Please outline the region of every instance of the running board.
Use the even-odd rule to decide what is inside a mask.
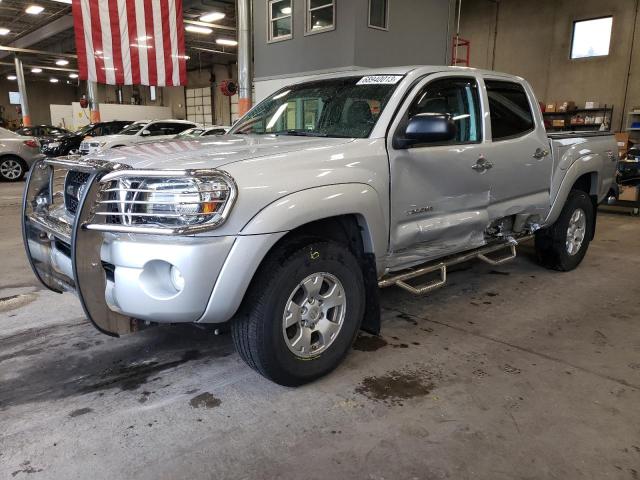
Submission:
[[[461,263],[475,259],[479,259],[491,265],[499,265],[509,261],[516,257],[516,246],[518,242],[512,239],[509,243],[502,243],[495,245],[483,247],[460,255],[449,257],[437,263],[429,265],[384,279],[379,281],[378,285],[381,289],[395,285],[415,295],[422,295],[445,286],[447,282],[447,268]],[[425,284],[417,286],[410,285],[407,281],[416,278],[432,273],[439,271],[439,278]],[[497,258],[491,258],[486,255],[499,251],[509,249],[505,256]],[[520,241],[528,240],[533,236],[521,237]]]

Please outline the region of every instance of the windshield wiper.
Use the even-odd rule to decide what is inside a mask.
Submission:
[[[286,130],[288,131],[274,132],[275,135],[295,136],[318,137],[328,137],[328,134],[319,132],[315,132],[306,130]]]

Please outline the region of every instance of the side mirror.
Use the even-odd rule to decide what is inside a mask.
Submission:
[[[404,133],[396,137],[394,144],[395,148],[403,149],[410,148],[416,145],[434,143],[444,143],[455,139],[457,134],[457,127],[450,114],[422,113],[424,114],[418,114],[410,118],[406,126]]]
[[[152,133],[148,130],[143,130],[141,133],[142,136],[150,136],[151,134]]]

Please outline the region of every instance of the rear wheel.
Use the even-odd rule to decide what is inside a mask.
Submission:
[[[316,240],[288,243],[271,253],[259,270],[247,293],[242,313],[232,324],[232,336],[237,350],[245,362],[264,376],[281,385],[294,386],[306,383],[325,375],[336,367],[348,353],[362,320],[365,294],[363,276],[357,260],[347,247],[335,242]]]
[[[0,178],[4,181],[15,182],[20,180],[24,177],[26,170],[25,164],[20,158],[13,156],[5,156],[0,159]]]
[[[581,262],[586,254],[590,242],[593,229],[595,212],[593,204],[586,192],[576,190],[572,190],[556,223],[549,228],[536,232],[535,246],[538,259],[542,265],[548,268],[560,271],[570,271],[577,267]]]

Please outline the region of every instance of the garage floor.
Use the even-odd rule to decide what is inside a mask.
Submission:
[[[566,275],[543,270],[533,262],[531,247],[522,247],[518,260],[498,268],[476,263],[460,266],[449,287],[419,299],[392,288],[382,292],[383,336],[379,339],[363,336],[345,363],[329,377],[299,389],[282,388],[267,381],[246,367],[235,353],[228,335],[217,337],[195,328],[163,327],[120,339],[103,336],[86,322],[75,296],[41,290],[26,263],[19,232],[19,198],[22,184],[0,186],[0,298],[0,413],[0,478],[113,479],[119,478],[290,479],[360,478],[371,479],[639,479],[640,470],[640,218],[609,213],[600,215],[597,238],[581,268]]]

